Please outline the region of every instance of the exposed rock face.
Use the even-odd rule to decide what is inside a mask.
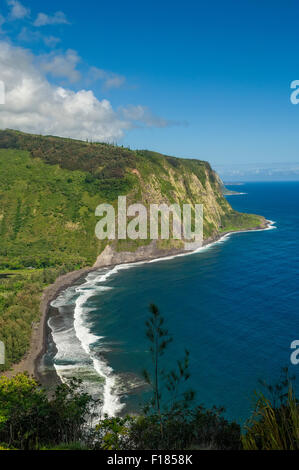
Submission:
[[[167,250],[158,248],[156,241],[152,241],[149,245],[139,247],[136,251],[132,252],[127,251],[117,252],[108,244],[103,251],[98,257],[93,267],[96,268],[126,263],[129,263],[154,259],[161,257],[169,256],[177,254],[182,252],[182,249],[174,248]]]

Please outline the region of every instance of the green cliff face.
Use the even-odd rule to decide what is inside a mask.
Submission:
[[[116,203],[118,195],[127,195],[128,203],[141,202],[146,205],[153,203],[204,204],[204,239],[217,236],[221,232],[262,226],[264,221],[263,217],[236,213],[223,196],[221,180],[206,161],[175,158],[148,151],[135,151],[106,144],[97,144],[52,137],[36,136],[8,130],[0,132],[0,269],[16,269],[28,267],[38,268],[63,265],[77,268],[93,264],[107,242],[96,239],[94,231],[97,220],[94,213],[96,206],[103,202]],[[117,251],[128,250],[133,251],[141,245],[149,243],[149,239],[133,242],[114,242],[114,247]],[[163,242],[166,249],[172,242]]]
[[[181,250],[180,242],[162,241],[158,247],[153,247],[149,240],[111,242],[112,246],[106,247],[107,242],[98,240],[95,235],[95,227],[98,220],[95,216],[95,209],[100,203],[107,202],[116,205],[118,195],[128,195],[128,203],[141,202],[145,205],[152,203],[204,204],[204,238],[212,238],[225,231],[263,226],[263,217],[237,213],[230,206],[222,194],[222,182],[207,162],[196,160],[184,160],[146,151],[135,151],[105,144],[96,144],[52,137],[35,136],[13,131],[0,131],[0,339],[6,344],[6,364],[0,370],[5,370],[22,358],[29,348],[31,334],[40,318],[40,304],[41,294],[47,285],[52,283],[59,274],[94,264],[100,254],[105,249],[103,256],[117,262],[132,260],[141,255],[156,257],[175,249]]]

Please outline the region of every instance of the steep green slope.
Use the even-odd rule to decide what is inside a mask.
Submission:
[[[222,182],[206,161],[180,159],[146,151],[135,151],[106,144],[91,143],[53,137],[34,136],[14,131],[0,131],[0,272],[16,272],[16,277],[0,280],[0,340],[4,340],[7,347],[6,368],[21,359],[28,348],[32,326],[39,318],[39,301],[42,290],[59,273],[93,265],[108,242],[96,239],[95,227],[98,220],[95,216],[95,208],[102,202],[116,203],[118,195],[128,195],[128,202],[141,202],[147,206],[152,203],[204,204],[204,239],[216,237],[222,232],[263,226],[265,220],[259,216],[235,212],[222,195]],[[135,251],[139,246],[148,244],[150,240],[111,242],[115,251]],[[161,242],[160,248],[170,248],[175,242]]]
[[[12,269],[32,266],[36,268],[61,265],[68,265],[79,267],[92,264],[107,242],[100,242],[95,236],[94,231],[97,220],[94,214],[96,206],[103,202],[115,203],[118,195],[128,195],[128,202],[141,202],[147,205],[151,203],[204,203],[204,238],[213,237],[222,231],[257,226],[263,222],[261,217],[238,213],[233,210],[223,196],[219,179],[207,162],[170,157],[147,151],[134,151],[106,144],[95,144],[52,137],[35,136],[13,131],[0,131],[0,269],[8,268]],[[143,241],[126,243],[116,243],[116,249],[136,249]]]

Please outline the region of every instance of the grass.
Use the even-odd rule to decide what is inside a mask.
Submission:
[[[278,407],[274,407],[270,400],[260,393],[258,397],[256,410],[246,428],[246,433],[243,437],[243,448],[246,450],[299,450],[299,405],[297,401],[292,387],[289,387],[287,402]]]

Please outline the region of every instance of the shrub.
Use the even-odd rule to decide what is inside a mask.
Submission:
[[[5,442],[9,447],[13,446],[19,449],[31,450],[49,445],[53,446],[74,443],[88,438],[88,432],[86,426],[87,420],[93,418],[96,402],[87,394],[80,390],[81,381],[74,379],[67,385],[63,384],[58,386],[52,399],[48,399],[46,391],[39,386],[34,379],[24,374],[19,374],[13,378],[0,377],[0,441]]]

